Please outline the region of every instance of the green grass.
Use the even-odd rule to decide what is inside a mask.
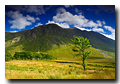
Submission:
[[[107,51],[102,50],[102,52],[106,53],[107,55],[114,59],[115,59],[115,53]]]
[[[77,56],[75,55],[79,53],[75,52],[72,51],[73,45],[74,44],[67,44],[63,45],[59,45],[61,46],[59,47],[55,45],[53,45],[53,47],[49,50],[46,52],[52,55],[57,57],[59,59],[79,59],[77,58],[81,59],[82,56]],[[92,47],[86,50],[91,51],[92,51],[92,52],[88,58],[89,59],[102,59],[106,58],[102,55],[104,54],[102,54],[94,48]]]
[[[40,49],[42,49],[43,51],[40,50],[40,52],[42,52],[45,50],[45,52],[56,57],[58,58],[56,59],[78,59],[79,58],[80,60],[81,57],[76,57],[76,55],[77,53],[72,51],[72,49],[74,45],[70,43],[69,44],[65,43],[67,44],[62,44],[56,43],[58,44],[55,44],[48,48],[47,51],[44,47],[45,47],[50,46],[51,46],[50,44],[45,44],[47,45],[43,44],[45,46]],[[18,43],[12,43],[11,41],[7,41],[5,45],[5,47],[6,51],[7,51],[13,56],[15,52],[20,52],[25,51],[25,49],[26,47],[28,51],[32,51],[30,50],[35,51],[37,52],[39,49],[38,45],[39,47],[39,45],[36,44],[37,40],[34,40],[32,41],[28,44],[25,45],[21,45],[18,41]],[[87,58],[89,59],[103,59],[104,58],[103,54],[102,54],[94,48],[92,47],[88,49],[88,51],[92,51],[92,54],[91,52],[90,57]],[[40,44],[42,47],[42,43]],[[43,43],[45,43],[44,41]],[[50,43],[49,41],[48,43]]]
[[[87,60],[88,65],[86,67],[86,71],[83,71],[83,68],[81,64],[82,64],[82,60],[38,60],[40,61],[34,60],[12,60],[14,61],[5,62],[5,78],[8,79],[115,79],[115,61],[111,60]]]

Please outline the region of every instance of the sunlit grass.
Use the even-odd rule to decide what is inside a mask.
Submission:
[[[51,49],[46,52],[54,56],[55,56],[59,59],[77,59],[83,57],[81,56],[78,57],[75,55],[79,53],[72,51],[72,49],[74,45],[72,44],[68,44],[64,45],[60,45],[60,47],[56,46],[58,45],[53,45]],[[91,51],[92,51],[92,52],[88,58],[89,59],[101,59],[105,58],[102,53],[101,53],[94,48],[92,47],[86,50]]]
[[[115,79],[115,68],[111,68],[114,66],[116,66],[111,64],[114,64],[115,62],[116,61],[104,60],[105,61],[98,60],[100,61],[96,60],[93,60],[93,63],[92,60],[87,60],[88,64],[88,66],[86,66],[86,71],[83,71],[83,68],[81,64],[82,62],[82,60],[40,60],[38,61],[34,60],[28,61],[30,60],[25,61],[27,60],[12,60],[14,61],[5,62],[5,77],[8,79]],[[106,65],[110,66],[110,63],[111,65],[111,67],[107,68],[109,67],[102,67],[102,66],[100,67],[93,64],[97,63],[100,64],[98,63],[104,64],[101,62],[107,63]],[[89,63],[91,64],[93,65],[89,65]]]

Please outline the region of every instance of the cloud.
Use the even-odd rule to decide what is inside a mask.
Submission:
[[[82,28],[78,26],[74,26],[77,28],[83,31],[83,30],[90,31],[92,30],[90,29]]]
[[[32,22],[35,22],[35,18],[28,15],[27,14],[26,19]]]
[[[66,10],[65,9],[61,7],[62,8],[59,8],[56,10],[58,14],[60,14],[66,12]]]
[[[45,9],[44,11],[43,5],[27,5],[26,7],[26,11],[32,13],[36,12],[34,13],[38,14],[45,14]]]
[[[40,20],[39,16],[38,18],[37,16],[36,20]]]
[[[70,28],[70,26],[66,23],[55,23],[58,25],[62,27],[63,28]]]
[[[8,31],[12,33],[14,33],[19,31]]]
[[[104,26],[105,29],[111,31],[111,33],[115,33],[115,29],[114,29],[110,26]]]
[[[91,20],[90,21],[88,20],[81,26],[86,27],[101,27],[102,26],[101,21],[97,20],[96,22],[98,23],[96,23]]]
[[[80,26],[78,27],[100,27],[103,25],[100,23],[103,23],[99,20],[98,20],[95,22],[94,22],[91,20],[86,19],[83,15],[74,15],[69,12],[67,12],[64,8],[60,8],[62,9],[59,9],[59,11],[56,16],[53,16],[53,21],[58,23],[61,22],[59,23],[63,22],[68,23],[70,25],[75,25],[73,26],[78,25]]]
[[[103,24],[106,24],[105,21],[102,21]]]
[[[48,23],[45,24],[47,24],[56,23],[53,21],[48,20]]]
[[[91,30],[99,32],[103,32],[105,31],[101,28],[96,28],[96,27]]]
[[[73,26],[81,30],[92,31],[98,32],[109,38],[114,39],[115,39],[115,29],[111,28],[113,27],[107,26],[103,26],[106,24],[105,21],[96,20],[95,22],[92,20],[86,19],[83,15],[79,14],[80,15],[74,15],[69,12],[68,12],[63,8],[59,8],[58,10],[57,8],[57,13],[54,17],[53,15],[53,21],[48,21],[48,23],[53,23],[57,24],[62,27],[65,28],[70,28],[70,26]],[[105,29],[111,32],[111,34],[109,34],[111,35],[105,34],[106,33],[104,29]],[[76,8],[76,12],[79,12],[78,8],[77,10]]]
[[[59,23],[52,21],[48,20],[48,23],[45,24],[48,24],[53,23],[58,25],[59,26],[63,28],[70,28],[70,26],[66,23]]]
[[[115,12],[115,5],[96,5],[101,9],[100,12],[102,10],[106,12],[112,13]]]
[[[43,5],[6,5],[6,7],[9,7],[17,11],[22,11],[32,13],[34,13],[38,15],[39,14],[45,14],[45,10],[46,11],[51,7],[46,7],[46,10]]]
[[[9,17],[13,19],[14,20],[11,20],[7,21],[11,24],[13,25],[9,28],[13,28],[14,30],[14,28],[19,29],[24,29],[25,27],[31,25],[34,21],[35,23],[35,18],[28,15],[26,15],[26,17],[22,15],[24,14],[22,14],[18,11],[12,12],[14,11],[9,11],[7,14]]]
[[[106,34],[102,34],[109,38],[111,38],[115,40],[115,29],[114,29],[110,26],[104,26],[105,29],[110,31],[112,33],[110,35]]]
[[[75,8],[75,12],[79,14],[83,14],[82,10],[77,10],[79,9]]]
[[[44,24],[38,23],[36,23],[38,24],[34,26],[36,27]]]
[[[101,11],[103,11],[109,13],[115,13],[115,5],[96,5],[96,7],[94,8],[90,8],[86,9],[89,11],[93,11],[97,14]],[[96,8],[97,8],[97,9],[96,10]]]
[[[59,13],[55,16],[53,16],[53,21],[58,22],[65,22],[71,25],[76,25],[77,24],[81,26],[88,21],[85,17],[84,19],[84,16],[80,15],[74,15],[68,12],[65,12],[61,14]]]
[[[115,40],[115,33],[113,33],[109,35],[107,34],[102,34],[105,36],[111,39]]]
[[[63,5],[67,8],[68,8],[74,5]]]

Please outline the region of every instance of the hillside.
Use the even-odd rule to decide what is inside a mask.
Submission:
[[[89,39],[92,46],[92,47],[107,51],[114,52],[115,52],[115,41],[108,38],[98,33],[90,31],[91,32],[86,31],[82,31],[76,28],[65,29],[55,24],[49,24],[45,25],[42,25],[29,30],[22,31],[14,33],[6,32],[5,33],[5,49],[13,55],[15,51],[26,51],[39,52],[37,51],[43,52],[47,52],[49,53],[57,56],[56,54],[51,52],[54,48],[54,50],[57,54],[59,52],[64,54],[65,54],[66,51],[68,53],[74,53],[72,54],[70,56],[74,55],[76,54],[71,51],[68,49],[72,48],[73,43],[72,45],[71,39],[73,39],[73,35],[87,37]],[[61,49],[63,49],[66,44],[65,52],[63,52],[65,53],[63,53]],[[96,51],[97,53],[97,50]]]
[[[74,28],[69,29],[69,31],[73,32],[74,35],[79,36],[83,36],[84,38],[88,38],[92,46],[95,48],[101,49],[106,51],[115,52],[115,41],[106,37],[99,33],[91,31],[84,31],[86,30],[82,31],[81,30],[74,27]]]

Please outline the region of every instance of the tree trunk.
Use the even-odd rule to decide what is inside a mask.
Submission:
[[[83,51],[83,67],[85,72],[85,66],[84,59],[85,61],[84,53]]]

